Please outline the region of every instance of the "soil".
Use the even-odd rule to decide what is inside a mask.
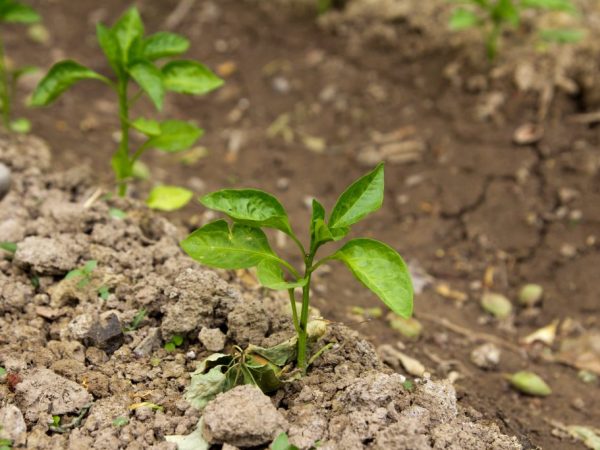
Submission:
[[[374,7],[359,8],[368,1],[351,1],[318,19],[293,3],[227,1],[197,3],[174,27],[193,42],[189,55],[226,74],[226,86],[202,99],[167,96],[165,115],[196,119],[207,132],[201,143],[209,153],[190,165],[170,155],[150,154],[146,160],[157,180],[188,186],[198,194],[227,186],[252,186],[275,192],[282,199],[300,235],[307,235],[308,199],[316,196],[330,209],[339,193],[378,159],[386,158],[386,201],[382,210],[354,230],[355,235],[373,236],[397,248],[426,286],[416,297],[415,310],[424,328],[418,341],[406,339],[381,319],[357,319],[348,313],[353,306],[373,307],[379,304],[340,267],[334,266],[316,281],[314,303],[327,318],[355,328],[377,345],[402,343],[403,351],[422,362],[437,380],[451,375],[461,404],[473,408],[528,448],[583,448],[555,431],[554,423],[592,425],[600,423],[600,390],[578,379],[578,368],[556,361],[557,350],[567,338],[597,330],[600,307],[594,281],[600,259],[598,239],[600,220],[600,162],[598,126],[571,119],[598,107],[597,52],[591,39],[575,50],[560,48],[541,55],[511,45],[493,68],[477,52],[477,39],[451,37],[441,24],[445,14],[424,1],[412,14]],[[56,169],[86,163],[97,170],[87,176],[97,182],[109,182],[108,156],[114,149],[116,105],[103,86],[90,83],[78,86],[48,110],[22,111],[32,120],[35,133],[51,143]],[[69,56],[103,72],[107,68],[94,42],[93,23],[99,19],[111,23],[123,9],[122,2],[112,0],[98,7],[96,2],[35,2],[52,33],[45,48],[13,34],[6,36],[7,52],[19,62],[49,66],[53,60]],[[554,393],[545,399],[528,397],[511,390],[501,374],[523,369],[533,370],[549,383]],[[508,319],[497,321],[482,311],[478,301],[487,289],[511,298],[516,310]],[[139,2],[149,31],[163,29],[177,2]],[[473,364],[470,353],[484,342],[495,342],[502,350],[499,364],[487,370]],[[557,337],[551,346],[521,344],[521,338],[557,319],[561,320]],[[517,306],[517,292],[524,283],[538,283],[544,287],[543,302],[533,309]],[[517,146],[512,137],[520,126],[533,122],[544,126],[541,141]],[[173,219],[192,229],[211,217],[194,204]],[[277,238],[279,251],[300,262],[289,242]],[[138,184],[132,194],[141,198],[148,189],[149,182]],[[139,105],[138,113],[152,114],[149,103]],[[588,10],[585,19],[594,22],[598,10]],[[133,265],[126,270],[143,272],[145,267]],[[24,94],[35,80],[25,80]],[[148,282],[149,300],[155,286]]]

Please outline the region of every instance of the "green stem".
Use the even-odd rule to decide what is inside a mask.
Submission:
[[[128,79],[124,77],[118,81],[119,112],[121,129],[121,139],[118,151],[118,160],[120,165],[126,164],[126,167],[121,166],[119,171],[117,173],[117,179],[119,187],[119,196],[124,197],[127,191],[127,184],[126,179],[130,176],[132,162],[131,164],[129,157],[129,113],[127,89],[128,85]]]
[[[302,304],[298,335],[298,346],[297,365],[305,375],[307,368],[307,328],[309,311],[311,274],[312,264],[315,255],[312,253],[305,257],[305,277],[308,281],[302,290]]]
[[[290,300],[292,312],[294,326],[297,333],[299,333],[300,327],[299,329],[299,325],[297,309],[294,292],[294,291],[293,287],[292,289],[288,289],[288,292]]]
[[[2,103],[2,120],[7,131],[10,131],[10,102],[9,79],[8,71],[6,67],[4,44],[2,36],[0,33],[0,100]]]
[[[497,22],[494,22],[492,30],[488,34],[486,38],[486,50],[487,56],[490,61],[494,60],[497,54],[498,41],[501,31],[501,24]]]

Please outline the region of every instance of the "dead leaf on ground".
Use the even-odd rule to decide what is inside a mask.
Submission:
[[[557,360],[561,362],[581,370],[587,370],[600,375],[600,331],[592,331],[583,334],[575,338],[566,339],[562,342],[560,350],[557,356]]]
[[[444,283],[439,283],[435,288],[436,293],[440,295],[445,298],[451,299],[459,302],[463,302],[468,299],[468,295],[464,292],[452,289],[448,284]]]

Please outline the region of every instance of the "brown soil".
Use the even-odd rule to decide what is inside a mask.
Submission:
[[[196,119],[208,131],[202,141],[210,153],[192,166],[184,166],[171,156],[151,155],[146,160],[159,180],[186,185],[199,193],[226,186],[252,186],[275,192],[281,197],[301,236],[307,233],[308,213],[306,198],[316,196],[329,208],[343,188],[367,169],[370,156],[393,152],[386,170],[386,201],[382,210],[355,230],[355,235],[370,235],[389,243],[433,278],[432,285],[416,297],[416,315],[425,327],[421,338],[415,342],[404,340],[405,351],[423,362],[438,379],[455,370],[461,377],[455,382],[462,403],[473,407],[528,445],[546,448],[582,448],[580,444],[554,436],[551,421],[591,425],[600,423],[600,392],[579,380],[575,368],[552,362],[542,347],[525,348],[518,339],[559,318],[566,323],[561,332],[598,329],[598,297],[593,284],[599,260],[600,201],[598,127],[570,122],[569,116],[594,105],[591,95],[570,96],[558,89],[544,119],[545,136],[539,143],[520,147],[511,142],[515,128],[538,117],[540,100],[535,92],[520,92],[507,77],[495,77],[482,60],[475,65],[463,47],[427,39],[410,21],[398,20],[388,27],[344,25],[344,17],[321,20],[321,28],[313,17],[264,2],[199,2],[175,29],[193,39],[190,54],[214,68],[233,62],[235,70],[222,90],[201,99],[169,96],[165,110],[171,116]],[[68,168],[79,162],[90,162],[100,180],[109,180],[108,157],[115,147],[109,137],[116,129],[115,104],[103,86],[83,83],[48,110],[27,111],[36,133],[50,141],[58,167]],[[6,37],[9,54],[19,61],[46,66],[59,57],[73,58],[101,71],[107,69],[93,40],[93,22],[100,18],[110,23],[124,7],[117,0],[105,2],[99,10],[96,2],[37,2],[53,35],[45,49],[12,35]],[[318,281],[314,303],[327,317],[355,327],[377,344],[394,343],[403,339],[381,319],[355,323],[348,313],[350,306],[376,306],[378,302],[355,283],[341,267],[335,267]],[[484,287],[515,300],[519,287],[526,282],[540,283],[545,291],[542,307],[531,309],[516,308],[515,316],[501,323],[490,319],[478,304]],[[542,400],[521,395],[509,389],[501,374],[526,368],[535,371],[551,384],[554,394]],[[472,364],[469,355],[482,337],[473,333],[492,335],[505,343],[499,368],[485,372]],[[140,5],[149,30],[161,29],[175,2],[147,2]],[[290,139],[269,136],[268,127],[288,113]],[[190,226],[206,219],[199,206],[190,206],[184,219]],[[467,301],[458,301],[439,294],[442,283],[466,295]],[[311,136],[325,140],[324,152],[310,143]],[[286,243],[280,251],[292,255],[293,249]],[[150,106],[145,103],[138,111],[149,114]],[[583,71],[574,66],[573,77]],[[457,333],[456,325],[470,333]],[[140,196],[148,187],[139,185]]]

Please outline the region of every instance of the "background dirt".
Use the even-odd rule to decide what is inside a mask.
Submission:
[[[455,369],[462,377],[456,383],[462,400],[498,423],[503,430],[544,448],[581,448],[580,444],[554,437],[549,420],[590,425],[600,423],[600,390],[578,380],[576,369],[546,361],[543,348],[520,352],[519,338],[557,319],[571,319],[580,330],[598,328],[599,303],[594,283],[600,261],[598,238],[600,211],[598,126],[569,122],[569,117],[595,107],[584,89],[573,95],[557,90],[544,119],[545,136],[537,145],[518,146],[511,143],[515,128],[539,117],[540,96],[518,90],[511,75],[494,77],[482,58],[473,64],[472,51],[452,42],[424,44],[428,37],[407,20],[398,20],[392,28],[352,25],[343,26],[332,16],[320,19],[273,3],[232,1],[197,2],[175,29],[193,41],[189,55],[226,74],[224,88],[201,99],[167,96],[165,115],[197,120],[207,131],[201,142],[209,154],[189,166],[168,155],[148,154],[146,160],[158,180],[185,185],[200,193],[227,186],[253,186],[276,193],[284,202],[298,233],[306,237],[309,214],[306,200],[314,195],[330,208],[341,191],[369,167],[365,161],[387,148],[397,158],[386,166],[386,200],[383,209],[355,229],[354,235],[370,235],[390,244],[432,277],[432,285],[416,297],[416,316],[425,327],[418,342],[405,341],[408,351],[440,377]],[[100,180],[111,180],[107,161],[116,144],[109,138],[117,129],[115,100],[102,84],[84,83],[75,88],[49,109],[22,112],[32,119],[35,133],[50,141],[56,163],[63,169],[88,160]],[[96,2],[34,1],[52,34],[46,46],[34,44],[17,33],[6,34],[7,53],[19,62],[47,67],[55,60],[68,56],[104,73],[108,69],[94,40],[94,23],[99,19],[111,23],[127,5],[119,1]],[[316,285],[315,303],[327,317],[351,325],[378,343],[394,343],[402,338],[381,319],[355,322],[347,315],[350,306],[376,306],[378,301],[352,280],[342,267],[333,267]],[[545,289],[543,306],[532,311],[519,310],[509,323],[497,323],[484,314],[478,302],[485,287],[514,299],[519,287],[526,282],[540,283]],[[473,332],[492,334],[513,347],[504,349],[498,371],[481,371],[468,360],[475,343],[438,322],[441,318]],[[526,368],[537,372],[553,387],[554,394],[542,400],[525,397],[510,390],[500,374]],[[138,2],[149,32],[161,29],[177,2]],[[199,206],[191,206],[182,217],[190,226],[208,218]],[[457,301],[438,294],[440,283],[466,295],[467,301]],[[277,136],[269,136],[274,122],[285,123],[286,114],[290,121]],[[152,114],[150,103],[140,103],[138,113]],[[293,248],[283,241],[281,253],[293,255]],[[149,187],[141,185],[140,197]]]

